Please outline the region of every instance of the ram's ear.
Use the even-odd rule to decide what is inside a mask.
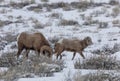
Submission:
[[[59,47],[61,45],[59,43],[55,43],[54,47]]]

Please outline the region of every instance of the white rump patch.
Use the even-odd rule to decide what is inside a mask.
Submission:
[[[17,37],[17,41],[18,41],[18,37],[19,38],[21,34],[20,33]]]
[[[63,39],[61,39],[57,42],[61,44],[63,41]]]

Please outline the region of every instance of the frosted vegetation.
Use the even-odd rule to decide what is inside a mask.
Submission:
[[[120,0],[0,0],[0,81],[120,81],[120,54],[119,56],[120,50]],[[73,53],[65,50],[62,54],[63,57],[62,60],[56,60],[56,54],[51,58],[42,55],[38,58],[36,53],[32,50],[29,54],[29,58],[25,60],[25,51],[23,51],[18,61],[16,58],[17,48],[17,35],[24,31],[29,32],[41,32],[49,42],[52,48],[54,48],[54,44],[58,41],[63,38],[74,39],[78,39],[82,40],[87,36],[91,37],[93,44],[87,47],[83,52],[85,59],[83,59],[77,52],[75,59],[71,60]]]

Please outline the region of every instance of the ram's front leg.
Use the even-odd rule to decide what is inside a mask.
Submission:
[[[85,58],[85,57],[83,53],[81,52],[83,51],[79,51],[79,53],[83,58],[84,60]]]
[[[28,49],[26,49],[26,57],[28,60],[28,53],[31,51]]]
[[[61,60],[62,59],[62,55],[61,55],[63,51],[64,50],[61,50],[58,52],[57,53],[56,59],[58,59],[59,55]]]

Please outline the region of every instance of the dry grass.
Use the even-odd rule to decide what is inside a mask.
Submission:
[[[9,24],[13,23],[14,22],[8,21],[4,21],[0,20],[0,26],[2,27]]]
[[[111,5],[118,5],[119,3],[119,1],[115,0],[110,0],[109,3]]]
[[[112,21],[113,27],[120,27],[120,20],[116,19],[118,20],[114,20]]]
[[[120,20],[116,19],[118,20],[114,20],[113,19],[112,24],[116,25],[114,24],[120,24]]]
[[[98,28],[107,28],[108,26],[108,22],[101,22],[97,23],[99,24]]]
[[[84,81],[84,78],[81,74],[81,72],[76,72],[73,77],[73,81]]]
[[[102,70],[95,72],[93,72],[83,75],[82,76],[80,71],[76,72],[72,77],[70,72],[68,72],[68,74],[64,77],[66,78],[62,81],[119,81],[120,79],[120,74],[116,72],[117,73],[112,72],[108,71],[110,72],[106,71],[100,71]]]
[[[84,15],[81,16],[84,20],[85,20],[83,24],[84,25],[92,25],[100,23],[97,21],[99,20],[94,20],[93,21],[92,16],[90,16],[84,17]],[[82,16],[83,16],[83,17],[82,17]]]
[[[43,7],[42,8],[42,4],[38,4],[40,5],[32,6],[28,7],[27,9],[31,11],[37,12],[41,12]]]
[[[0,50],[3,50],[6,45],[7,45],[7,41],[2,41],[1,39],[0,44]]]
[[[10,4],[7,4],[14,8],[19,8],[17,9],[22,8],[28,5],[36,3],[35,2],[35,0],[22,0],[21,2],[17,3],[13,1],[10,1]]]
[[[29,78],[27,77],[31,78],[32,76],[32,78],[36,76],[43,77],[53,76],[54,71],[55,72],[58,72],[62,70],[64,67],[64,62],[62,59],[61,61],[53,60],[52,59],[45,56],[42,56],[42,55],[38,58],[34,53],[32,56],[32,53],[29,57],[29,60],[26,60],[24,57],[24,56],[18,59],[20,60],[18,60],[14,57],[16,56],[16,52],[12,52],[14,53],[9,53],[3,54],[1,58],[0,59],[0,63],[1,63],[0,65],[4,65],[1,67],[8,67],[8,70],[0,75],[1,79],[5,80],[6,81],[15,81],[20,78]]]
[[[65,8],[64,6],[63,9],[64,11],[68,11],[73,10],[72,6],[70,4],[66,4]]]
[[[62,18],[62,14],[60,13],[55,13],[57,12],[53,13],[49,15],[51,18],[60,19]]]
[[[76,73],[74,76],[72,81],[119,81],[120,79],[120,74],[117,74],[113,72],[112,72],[98,71],[96,72],[87,74],[83,76],[79,73]]]
[[[59,2],[57,3],[53,3],[49,5],[52,9],[62,8],[67,7],[65,6],[69,3]]]
[[[9,11],[3,8],[4,9],[0,10],[0,13],[4,14],[8,12],[9,12]]]
[[[61,39],[61,37],[55,36],[53,37],[49,37],[48,40],[53,44],[55,44],[57,42],[59,42],[57,41]]]
[[[8,42],[6,43],[10,43],[13,42],[17,40],[17,35],[13,35],[10,33],[6,33],[6,36],[2,39]]]
[[[58,25],[66,26],[73,25],[79,25],[79,23],[77,21],[73,20],[72,20],[61,19]]]
[[[47,2],[49,1],[47,0],[41,0],[42,2],[46,2],[42,4],[35,5],[37,6],[32,6],[28,7],[28,10],[37,11],[37,12],[42,11],[43,8],[47,10],[45,11],[51,11],[52,9],[56,9],[61,8],[65,11],[69,11],[75,9],[77,9],[82,10],[82,11],[87,9],[88,8],[93,7],[100,6],[105,3],[99,3],[101,4],[95,3],[91,0],[92,1],[87,1],[85,0],[77,2],[72,2],[70,3],[64,2],[50,3],[46,3]],[[28,4],[27,1],[25,5],[25,2],[23,5],[22,2],[20,7],[19,5],[19,9],[21,6],[23,9],[23,7],[28,5],[31,4],[33,4],[31,2]],[[20,6],[20,3],[19,4]]]
[[[49,2],[49,0],[40,0],[43,2]]]
[[[77,2],[72,2],[71,4],[73,8],[75,8],[85,10],[89,7],[95,5],[93,1],[81,0],[83,1]]]
[[[13,35],[10,33],[6,33],[6,36],[0,38],[0,50],[2,50],[6,47],[5,46],[16,41],[17,39],[17,35]],[[16,44],[14,43],[15,44],[11,44],[11,48],[16,48]]]
[[[113,72],[109,72],[99,71],[95,73],[89,73],[89,74],[84,77],[86,77],[84,81],[119,81],[120,79],[119,73],[118,75]]]
[[[119,7],[120,7],[120,6],[116,6],[116,7],[113,8],[112,11],[111,15],[114,17],[117,17],[119,15],[120,11]]]
[[[65,2],[51,3],[47,3],[39,4],[38,6],[34,7],[30,7],[29,10],[33,10],[34,8],[38,8],[42,9],[43,7],[48,9],[48,12],[50,9],[50,12],[52,8],[53,9],[61,8],[66,11],[69,11],[75,9],[75,8],[84,10],[85,9],[86,9],[91,6],[91,7],[95,5],[99,5],[98,6],[100,5],[96,4],[92,1],[88,2],[90,1],[81,1],[79,2],[65,3]],[[42,2],[48,2],[48,0],[42,0]],[[41,5],[41,6],[40,7],[40,5]]]
[[[120,51],[119,43],[118,45],[116,42],[116,45],[115,43],[113,47],[111,47],[107,45],[103,46],[102,49],[98,49],[91,52],[94,54],[101,55],[102,54],[106,55],[110,55],[115,53],[119,51]]]
[[[35,30],[36,29],[42,29],[46,26],[43,24],[39,21],[37,19],[31,18],[32,23],[33,22]]]
[[[111,56],[107,55],[101,55],[99,56],[93,56],[88,59],[83,60],[83,62],[80,62],[80,60],[77,60],[74,65],[75,68],[78,69],[99,69],[112,70],[120,69],[120,61],[116,60],[116,57]]]
[[[15,51],[13,52],[5,53],[4,52],[0,58],[0,67],[6,67],[15,66],[17,61],[16,60],[15,55],[16,57],[16,52]]]

